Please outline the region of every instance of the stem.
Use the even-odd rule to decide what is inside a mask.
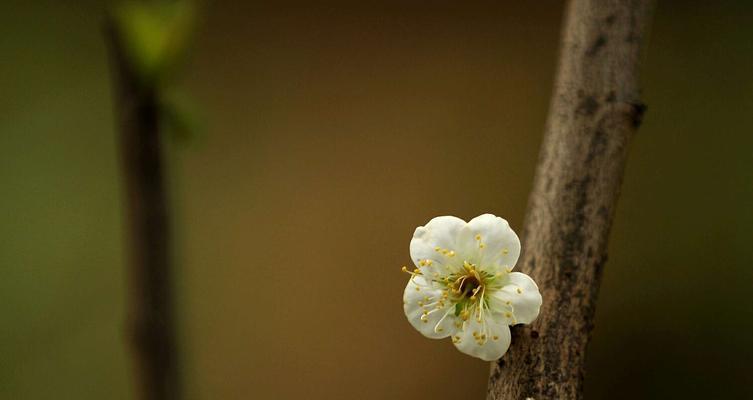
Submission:
[[[127,219],[130,256],[129,260],[130,290],[128,320],[128,333],[133,352],[138,398],[146,400],[180,399],[180,388],[177,367],[171,268],[170,218],[167,205],[160,125],[160,109],[158,103],[158,88],[142,82],[126,56],[121,39],[113,21],[109,21],[106,31],[114,77],[116,111],[120,136],[120,146],[126,193]]]
[[[530,326],[513,328],[513,344],[506,356],[491,366],[487,400],[516,399],[577,399],[582,397],[586,347],[592,331],[596,300],[606,258],[608,238],[625,166],[629,142],[639,126],[645,107],[639,99],[638,72],[640,52],[647,30],[652,7],[651,0],[571,0],[567,8],[558,71],[543,143],[523,229],[523,254],[520,262],[521,270],[531,275],[539,285],[544,301],[538,319]]]

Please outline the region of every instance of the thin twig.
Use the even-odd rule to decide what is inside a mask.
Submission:
[[[167,205],[158,99],[158,89],[141,81],[128,59],[114,23],[111,19],[106,27],[106,37],[110,50],[115,90],[115,105],[120,137],[121,158],[125,184],[129,248],[129,267],[130,288],[128,324],[129,337],[134,356],[134,368],[138,383],[137,394],[143,400],[173,400],[181,398],[177,362],[172,286],[172,266],[169,211]]]

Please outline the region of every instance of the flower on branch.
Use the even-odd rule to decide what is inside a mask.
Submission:
[[[537,285],[528,275],[512,271],[520,255],[520,240],[505,219],[484,213],[468,222],[454,216],[443,216],[434,218],[425,225],[417,228],[410,243],[410,254],[416,268],[411,271],[406,267],[402,269],[412,275],[405,289],[403,298],[405,314],[412,326],[425,336],[434,339],[451,337],[454,345],[462,352],[486,361],[496,360],[504,355],[511,343],[510,325],[531,323],[538,315],[542,300]]]

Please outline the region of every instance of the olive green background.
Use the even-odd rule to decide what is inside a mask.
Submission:
[[[177,286],[187,399],[482,399],[488,365],[457,352],[448,341],[430,341],[413,330],[402,315],[401,297],[407,278],[398,268],[409,261],[408,243],[414,228],[436,215],[453,214],[467,219],[488,211],[502,216],[520,229],[543,129],[554,72],[562,10],[561,2],[421,2],[415,1],[312,3],[206,1],[196,45],[180,85],[200,104],[207,128],[190,143],[170,141],[169,161],[178,253]],[[590,399],[748,398],[753,345],[753,3],[742,1],[659,1],[643,73],[647,112],[644,125],[634,140],[613,231],[588,362],[586,393]],[[124,336],[126,293],[123,196],[106,53],[101,34],[104,3],[92,1],[9,1],[0,6],[0,399],[129,399],[135,393]]]

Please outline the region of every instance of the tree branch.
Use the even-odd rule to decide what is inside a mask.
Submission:
[[[520,262],[521,270],[531,275],[539,285],[544,300],[539,318],[530,326],[513,328],[513,344],[505,358],[492,365],[489,381],[487,399],[581,399],[586,347],[593,327],[595,305],[606,255],[608,238],[625,166],[629,141],[638,128],[645,108],[639,98],[638,73],[641,47],[646,35],[652,7],[651,0],[571,0],[567,8],[557,77],[539,161],[522,234],[524,251]]]
[[[128,324],[129,337],[134,353],[134,366],[138,382],[137,392],[140,399],[149,400],[180,399],[179,377],[177,369],[171,269],[170,224],[165,187],[157,85],[144,83],[126,55],[122,38],[112,18],[106,27],[106,37],[110,50],[115,90],[115,102],[126,193],[127,218],[130,253],[129,261],[130,289]]]

